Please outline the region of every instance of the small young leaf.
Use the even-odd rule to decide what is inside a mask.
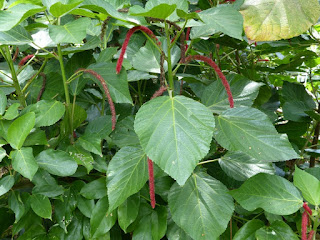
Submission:
[[[119,227],[120,226],[124,232],[127,232],[127,227],[128,229],[129,225],[135,221],[137,217],[139,212],[140,202],[140,195],[138,194],[134,194],[126,199],[126,201],[124,202],[119,206],[117,211]]]
[[[14,181],[14,176],[10,175],[3,177],[0,179],[0,196],[4,195],[6,193],[13,187],[15,180]]]

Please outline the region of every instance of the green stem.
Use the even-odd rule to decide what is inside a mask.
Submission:
[[[37,72],[26,84],[22,90],[23,93],[25,93],[28,88],[34,80],[42,71],[46,64],[48,60],[47,57],[45,60],[38,71]]]
[[[20,102],[21,106],[26,107],[26,102],[25,97],[21,90],[20,86],[16,73],[14,66],[14,64],[11,55],[10,50],[8,46],[4,46],[5,52],[1,51],[2,54],[5,58],[9,67],[11,74],[12,79],[13,81],[13,85],[15,89],[17,95]]]
[[[67,80],[64,66],[63,57],[60,44],[57,45],[59,61],[62,75],[64,89],[66,102],[66,115],[68,120],[69,118],[69,125],[71,140],[71,142],[74,142],[72,131],[73,131],[72,112],[70,97],[69,93]]]
[[[174,85],[172,71],[171,55],[170,40],[170,35],[168,25],[165,21],[165,29],[167,40],[167,47],[168,45],[167,56],[168,71],[169,87],[173,94],[174,91]]]
[[[220,159],[212,159],[214,160],[209,160],[203,161],[199,163],[198,164],[198,165],[202,165],[203,164],[215,162],[219,160]]]

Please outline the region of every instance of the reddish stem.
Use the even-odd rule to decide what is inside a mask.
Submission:
[[[312,240],[313,236],[315,232],[316,231],[312,230],[309,232],[308,240]]]
[[[93,70],[89,69],[85,69],[81,68],[76,71],[77,72],[85,72],[90,74],[96,78],[101,84],[104,90],[106,97],[107,97],[111,112],[112,116],[112,130],[114,130],[116,125],[116,114],[115,107],[113,102],[107,85],[103,77]]]
[[[152,160],[148,158],[148,164],[149,180],[149,191],[151,203],[152,208],[154,209],[155,207],[156,202],[155,197],[155,192],[154,179],[154,175],[153,164]]]
[[[200,55],[195,55],[193,56],[188,56],[185,60],[186,62],[190,62],[192,60],[199,60],[205,62],[211,66],[215,71],[221,80],[226,90],[228,97],[230,108],[233,108],[234,106],[234,102],[230,87],[230,86],[226,78],[220,69],[215,62],[211,59],[207,57]]]
[[[303,212],[302,216],[301,229],[301,240],[307,240],[307,231],[308,219],[309,217],[307,212],[305,212],[307,211]]]
[[[140,30],[144,32],[150,36],[152,38],[156,40],[158,45],[161,45],[161,43],[158,39],[150,29],[144,26],[138,26],[131,28],[127,33],[125,40],[122,46],[121,52],[119,58],[117,62],[116,69],[117,74],[119,74],[121,70],[124,57],[129,41],[134,32]]]
[[[38,75],[41,75],[43,79],[43,83],[38,95],[37,100],[37,102],[40,101],[41,98],[44,91],[45,91],[46,81],[46,75],[42,72]]]
[[[30,59],[35,56],[32,54],[30,55],[28,55],[23,58],[19,63],[18,66],[21,67]]]
[[[189,26],[187,29],[186,35],[186,39],[184,40],[188,41],[190,38],[190,33],[191,29]],[[185,46],[185,51],[187,51],[188,47],[189,47],[187,43]]]
[[[306,202],[303,203],[303,209],[304,207],[305,211],[309,213],[309,215],[312,215],[312,211]]]
[[[156,98],[157,97],[162,95],[167,89],[167,87],[166,86],[162,86],[159,88],[160,89],[156,91],[151,98],[152,99]]]
[[[18,56],[19,52],[19,47],[16,47],[16,49],[13,57],[12,60],[14,62]]]

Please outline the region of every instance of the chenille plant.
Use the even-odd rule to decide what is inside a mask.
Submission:
[[[262,239],[316,240],[319,236],[320,214],[320,192],[319,144],[320,121],[318,68],[320,7],[317,0],[295,1],[294,5],[288,0],[254,1],[245,0],[171,1],[153,0],[143,1],[80,0],[76,1],[4,1],[0,2],[0,239],[95,239],[200,240],[231,239],[235,240]]]

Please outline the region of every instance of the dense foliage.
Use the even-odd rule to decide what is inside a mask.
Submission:
[[[320,7],[317,0],[235,0],[148,0],[0,0],[0,239],[77,239],[198,240],[232,239],[236,240],[265,239],[316,239],[320,218],[320,176],[318,143],[320,128],[319,81],[320,28],[317,22],[320,15]]]

